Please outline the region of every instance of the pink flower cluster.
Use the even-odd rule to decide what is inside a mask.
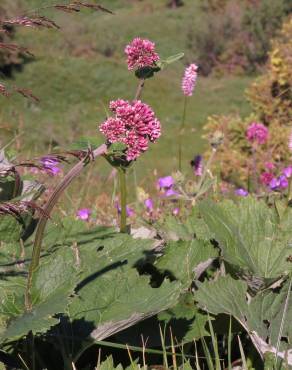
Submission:
[[[258,144],[263,144],[267,141],[268,137],[268,128],[264,125],[262,123],[252,122],[248,127],[246,133],[247,140],[252,143],[254,142]]]
[[[128,68],[129,70],[138,69],[146,67],[150,67],[154,66],[156,62],[160,59],[159,55],[155,51],[155,43],[154,43],[147,39],[135,38],[130,44],[126,46],[125,51],[127,58]]]
[[[193,92],[196,82],[197,78],[197,74],[198,66],[195,64],[190,64],[185,70],[184,76],[182,82],[182,90],[184,95],[187,96],[192,96]]]
[[[110,117],[100,125],[100,130],[106,137],[109,143],[120,142],[124,143],[127,147],[126,155],[128,161],[134,160],[148,149],[148,141],[153,142],[161,135],[161,128],[160,121],[156,118],[154,113],[150,106],[138,100],[131,102],[119,99],[121,100],[110,101],[110,108],[115,115],[114,117]]]

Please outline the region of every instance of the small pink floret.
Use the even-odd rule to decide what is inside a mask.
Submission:
[[[115,115],[114,117],[110,117],[100,125],[100,130],[106,137],[109,143],[120,142],[124,143],[127,147],[127,160],[130,161],[134,160],[147,150],[149,142],[155,142],[161,134],[161,125],[150,106],[140,101],[135,101],[131,102],[119,99],[121,100],[110,101],[110,108]]]
[[[267,141],[268,137],[268,129],[266,126],[261,123],[253,122],[248,127],[246,133],[247,140],[252,143],[263,144]]]
[[[182,80],[182,90],[184,95],[187,96],[192,96],[194,88],[196,83],[197,77],[197,73],[198,67],[197,65],[193,63],[194,64],[190,64],[185,70],[184,76]]]
[[[160,59],[159,55],[155,51],[155,43],[154,43],[147,39],[134,38],[130,44],[125,47],[125,52],[127,56],[128,69],[130,70],[143,68],[146,67],[150,67],[154,66],[156,62]]]

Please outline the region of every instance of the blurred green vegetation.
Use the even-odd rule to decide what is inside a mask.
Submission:
[[[137,84],[137,80],[132,73],[128,72],[123,51],[126,44],[135,36],[146,37],[156,42],[158,52],[164,57],[183,51],[187,54],[183,61],[171,66],[151,80],[147,81],[142,99],[153,107],[163,126],[163,134],[159,141],[139,161],[141,177],[156,168],[161,176],[176,168],[177,134],[183,107],[183,100],[180,85],[186,61],[195,60],[195,56],[188,48],[188,30],[197,26],[200,33],[200,12],[199,1],[185,0],[185,5],[176,9],[167,9],[165,0],[146,0],[142,1],[126,0],[104,0],[99,3],[113,10],[116,14],[112,15],[101,12],[84,11],[80,14],[71,14],[49,10],[44,13],[51,17],[61,26],[61,30],[37,30],[29,28],[20,28],[17,33],[16,42],[28,48],[35,54],[35,58],[24,65],[21,71],[15,72],[13,79],[7,79],[4,83],[31,89],[40,99],[39,105],[20,96],[0,99],[0,114],[1,135],[0,142],[2,146],[20,132],[21,149],[25,152],[27,157],[45,153],[55,145],[65,150],[76,140],[82,136],[99,135],[97,128],[99,123],[104,119],[106,107],[111,99],[122,98],[129,99],[133,98]],[[189,100],[187,115],[187,129],[185,135],[185,168],[193,155],[202,151],[204,144],[201,138],[202,125],[210,114],[238,113],[246,116],[251,110],[243,95],[253,77],[239,76],[212,77],[204,78],[200,76],[195,93]],[[54,1],[29,0],[20,0],[13,3],[6,1],[11,13],[49,5]]]

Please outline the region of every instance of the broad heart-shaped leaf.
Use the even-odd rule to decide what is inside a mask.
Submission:
[[[286,214],[280,219],[275,209],[269,207],[263,202],[251,197],[247,197],[236,204],[230,201],[225,201],[219,204],[209,201],[202,201],[199,206],[202,215],[210,230],[214,235],[222,250],[222,255],[225,260],[236,269],[240,270],[245,274],[268,282],[290,272],[292,267],[288,257],[292,254],[292,209],[287,208]]]
[[[69,248],[62,248],[54,254],[43,259],[42,263],[35,275],[33,281],[32,297],[33,307],[31,311],[26,312],[24,304],[24,295],[25,281],[22,280],[22,291],[11,297],[0,305],[2,313],[5,312],[9,324],[4,332],[0,336],[0,342],[17,339],[25,335],[31,330],[34,334],[47,331],[51,326],[56,325],[59,321],[54,315],[65,312],[68,304],[68,297],[73,293],[77,280],[77,270],[74,252]]]
[[[21,239],[20,238],[22,230],[22,225],[17,219],[17,218],[11,215],[0,215],[0,242],[12,243],[17,242]],[[1,247],[0,249],[0,254],[1,252]]]
[[[183,284],[187,289],[196,275],[196,269],[199,269],[204,263],[211,262],[217,257],[218,253],[216,249],[208,242],[195,239],[190,241],[185,241],[181,240],[176,242],[169,242],[166,246],[164,250],[163,256],[159,259],[155,265],[160,271],[168,272],[172,276]]]
[[[259,293],[254,297],[250,297],[247,301],[247,284],[242,281],[234,279],[228,275],[220,278],[215,281],[207,281],[198,285],[198,289],[194,294],[195,299],[200,307],[213,314],[218,314],[222,313],[233,316],[247,330],[260,353],[264,355],[263,346],[258,345],[261,341],[267,349],[269,346],[276,347],[279,338],[281,339],[280,346],[280,350],[285,349],[285,342],[281,340],[286,337],[290,344],[292,333],[292,301],[291,282],[289,278],[280,290],[275,292],[268,290]],[[281,333],[281,324],[283,320],[283,330]],[[291,292],[288,294],[289,288]]]

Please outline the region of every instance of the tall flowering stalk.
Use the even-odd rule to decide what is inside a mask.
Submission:
[[[119,172],[120,192],[121,196],[120,231],[125,233],[127,230],[126,219],[127,215],[126,208],[127,203],[126,172],[128,167],[143,153],[147,150],[150,142],[154,143],[161,136],[161,127],[160,122],[156,117],[150,106],[138,100],[131,101],[119,100],[110,102],[110,109],[114,115],[102,123],[99,128],[102,134],[106,137],[106,141],[109,151],[107,158],[110,164],[117,168]]]
[[[197,77],[197,72],[198,68],[196,64],[190,64],[185,70],[185,72],[182,81],[182,91],[184,95],[184,105],[183,110],[182,121],[179,130],[179,138],[178,159],[178,164],[179,170],[181,173],[182,169],[182,137],[184,133],[187,103],[188,97],[192,96],[194,88],[196,83]]]

